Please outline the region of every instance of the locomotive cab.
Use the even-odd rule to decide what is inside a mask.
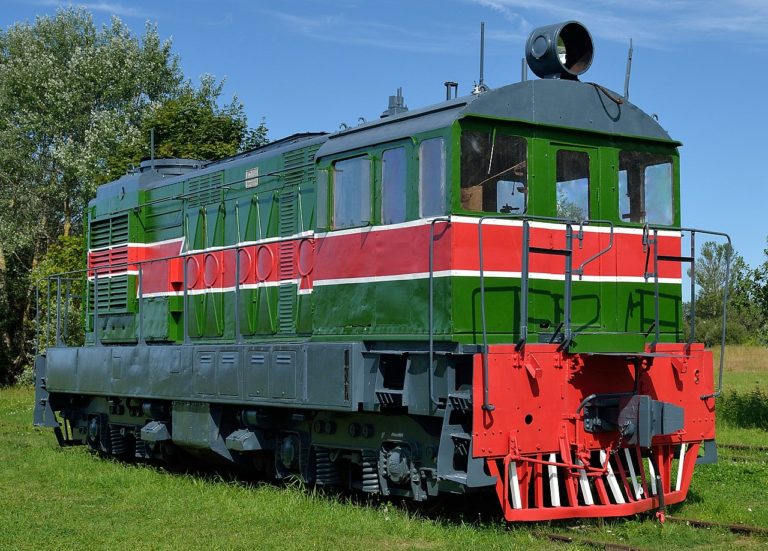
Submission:
[[[538,126],[515,121],[467,117],[461,121],[459,177],[453,188],[452,212],[456,215],[482,218],[484,224],[526,218],[534,225],[570,221],[582,240],[574,250],[574,260],[585,260],[591,255],[580,255],[587,233],[603,231],[616,238],[609,248],[607,242],[601,245],[601,257],[593,260],[592,274],[575,274],[573,285],[573,314],[574,332],[591,342],[585,346],[592,350],[600,346],[590,335],[603,332],[620,335],[616,350],[642,350],[647,332],[653,321],[647,318],[655,306],[645,293],[645,270],[637,266],[645,260],[643,247],[627,248],[625,236],[641,231],[647,225],[672,228],[679,225],[679,176],[677,143],[610,135],[585,129],[580,131]],[[532,337],[539,333],[549,336],[562,319],[562,284],[541,283],[530,296],[532,319],[527,333]],[[669,286],[663,293],[661,321],[663,338],[678,339],[682,336],[682,296],[679,290]],[[635,274],[622,274],[618,271],[618,262],[626,263],[634,256]],[[551,248],[565,248],[564,236],[558,239],[549,235]],[[514,310],[512,297],[504,298],[502,289],[494,289],[494,298],[509,303]],[[554,259],[531,258],[533,272],[537,271],[536,264]],[[503,332],[503,326],[497,323],[490,332]],[[506,255],[514,255],[515,247],[508,245]]]

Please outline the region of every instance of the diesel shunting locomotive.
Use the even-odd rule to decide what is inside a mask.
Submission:
[[[87,265],[81,274],[59,274],[40,286],[48,303],[50,342],[36,358],[36,424],[53,427],[61,445],[78,444],[121,458],[174,461],[179,455],[234,465],[280,479],[296,476],[308,483],[424,502],[446,494],[487,492],[510,521],[624,515],[657,510],[685,499],[696,463],[715,459],[715,388],[712,353],[695,341],[695,307],[683,310],[683,273],[690,269],[695,286],[696,235],[727,235],[680,227],[679,146],[656,121],[615,91],[577,79],[592,64],[593,39],[580,23],[571,21],[534,30],[525,46],[528,65],[538,77],[490,90],[481,80],[471,95],[459,98],[448,82],[445,102],[409,111],[399,91],[379,119],[335,132],[297,134],[218,162],[153,158],[114,182],[101,186],[87,210]],[[71,280],[82,277],[85,341],[75,346],[66,313]],[[683,252],[683,238],[691,242],[690,255]]]

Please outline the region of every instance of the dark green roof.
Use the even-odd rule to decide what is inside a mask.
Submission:
[[[454,99],[425,108],[406,112],[380,119],[331,135],[318,152],[319,157],[404,138],[432,130],[448,127],[456,120],[470,116],[479,116],[511,120],[535,124],[572,128],[609,134],[657,140],[672,141],[669,135],[656,120],[614,92],[593,84],[559,79],[540,79],[512,84],[477,95]]]

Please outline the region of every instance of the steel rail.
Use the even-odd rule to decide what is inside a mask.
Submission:
[[[764,452],[768,452],[768,446],[757,446],[738,444],[717,443],[717,447],[726,449],[744,451]]]
[[[666,520],[678,524],[686,524],[695,528],[704,528],[708,529],[715,528],[724,530],[739,534],[750,535],[768,536],[768,528],[739,524],[732,524],[673,516],[666,515]]]
[[[588,538],[575,537],[567,535],[554,533],[545,533],[541,535],[553,542],[569,544],[576,544],[593,548],[600,549],[607,551],[640,551],[643,549],[638,547],[624,544],[588,539]]]

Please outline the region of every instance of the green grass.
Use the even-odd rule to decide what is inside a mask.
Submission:
[[[364,503],[345,497],[324,496],[307,489],[230,481],[222,478],[173,473],[158,468],[100,459],[82,447],[59,449],[51,431],[31,427],[33,394],[30,388],[0,389],[0,549],[359,549],[524,549],[579,548],[550,542],[543,534],[552,532],[607,542],[629,544],[646,549],[764,548],[767,540],[672,524],[662,526],[646,517],[605,521],[592,520],[507,526],[486,514],[479,519],[471,515],[427,517],[390,503]],[[723,452],[721,464],[698,468],[687,504],[672,508],[670,514],[726,522],[738,522],[768,527],[765,490],[768,486],[768,463],[759,457],[748,463],[734,463]],[[723,426],[720,437],[733,441],[768,445],[768,432]]]

